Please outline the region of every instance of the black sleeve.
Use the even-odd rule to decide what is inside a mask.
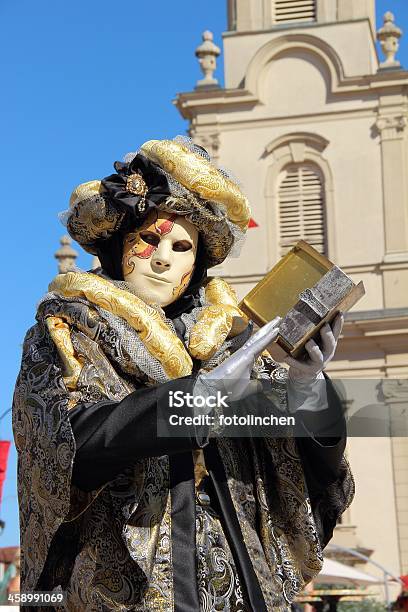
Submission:
[[[297,422],[304,430],[306,434],[297,438],[297,443],[311,500],[319,496],[321,492],[325,490],[327,486],[336,481],[340,475],[342,461],[346,444],[347,432],[345,416],[341,400],[329,378],[325,373],[328,408],[314,413],[297,410]]]
[[[346,422],[343,408],[340,398],[326,375],[328,408],[316,416],[308,414],[299,415],[302,420],[302,424],[309,435],[296,438],[312,509],[321,545],[324,548],[333,536],[334,529],[340,517],[351,502],[354,495],[354,481],[347,462],[344,457],[347,435]],[[320,419],[318,427],[316,423],[311,422],[315,417]],[[311,431],[320,431],[318,435],[312,435]]]
[[[95,403],[79,404],[68,412],[76,443],[76,453],[74,461],[72,483],[84,491],[91,491],[110,481],[126,467],[136,463],[141,458],[173,454],[200,448],[194,435],[190,435],[187,428],[184,437],[163,437],[158,435],[157,428],[159,409],[163,415],[166,388],[179,388],[176,381],[156,387],[144,387],[131,393],[121,401],[117,402],[108,400]],[[183,406],[182,410],[185,416],[191,416],[191,409]],[[190,379],[187,383],[189,388],[193,386]],[[184,388],[187,380],[183,379]]]

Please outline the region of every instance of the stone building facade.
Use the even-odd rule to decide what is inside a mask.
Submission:
[[[362,398],[350,397],[351,410],[357,410],[359,402],[377,404],[380,397],[400,407],[408,402],[408,73],[398,63],[398,45],[401,32],[389,13],[377,32],[374,0],[228,0],[228,30],[223,34],[224,76],[225,86],[221,88],[214,75],[216,59],[220,52],[209,31],[203,34],[203,44],[196,50],[204,75],[193,91],[178,94],[175,103],[182,116],[189,121],[190,135],[239,178],[251,202],[254,220],[240,257],[214,270],[231,282],[242,298],[299,238],[305,238],[357,281],[364,280],[366,295],[346,317],[345,329],[330,374],[337,378],[368,381]],[[334,542],[367,554],[397,575],[408,574],[408,437],[351,438],[347,447],[357,484],[356,498],[337,529]],[[378,35],[385,60],[378,59],[375,42]],[[375,573],[376,569],[367,565],[366,570]]]

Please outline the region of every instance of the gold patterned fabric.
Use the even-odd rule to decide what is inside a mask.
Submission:
[[[92,303],[103,308],[127,321],[131,327],[137,331],[139,336],[150,352],[162,365],[167,375],[172,379],[190,375],[192,368],[192,361],[181,341],[169,328],[161,317],[158,311],[144,302],[136,296],[115,287],[104,279],[92,274],[68,272],[70,273],[58,275],[49,286],[50,291],[56,292],[68,297],[84,297]]]
[[[221,278],[210,279],[205,289],[205,296],[210,305],[204,309],[197,322],[191,331],[188,348],[191,355],[202,360],[210,359],[215,353],[227,337],[232,337],[243,331],[248,326],[248,319],[244,313],[238,308],[238,301],[235,291]]]
[[[129,325],[138,332],[140,338],[152,356],[160,362],[169,378],[173,379],[189,375],[192,370],[191,356],[201,360],[210,359],[220,348],[226,339],[244,331],[248,324],[247,316],[239,310],[236,293],[222,278],[209,279],[205,289],[205,299],[210,305],[202,309],[197,321],[191,331],[187,350],[179,339],[166,323],[158,310],[148,305],[138,297],[113,286],[106,280],[94,274],[69,272],[58,276],[50,283],[49,290],[65,297],[84,297],[92,303],[126,320]],[[56,317],[48,317],[46,322],[64,365],[64,382],[70,389],[78,377],[82,364],[75,359],[67,324]]]
[[[69,234],[88,252],[97,255],[106,248],[106,241],[119,232],[129,232],[140,226],[152,207],[173,214],[184,216],[197,228],[201,236],[207,268],[220,264],[227,256],[238,252],[243,241],[250,219],[250,209],[248,200],[235,180],[224,170],[218,168],[207,153],[203,156],[203,149],[190,141],[178,138],[173,140],[149,141],[141,146],[131,161],[126,163],[114,162],[116,173],[101,180],[88,181],[75,188],[70,199],[70,209],[63,214]]]
[[[143,352],[133,351],[138,335],[127,323],[141,317],[131,294],[118,298],[114,282],[80,290],[74,274],[69,283],[71,296],[62,293],[62,278],[53,285],[54,290],[40,303],[36,323],[28,332],[24,341],[22,361],[13,402],[13,432],[18,455],[18,489],[20,513],[22,591],[61,585],[68,595],[68,604],[55,610],[96,612],[114,610],[173,612],[174,608],[172,541],[172,503],[168,456],[142,458],[99,489],[85,494],[71,483],[76,444],[68,415],[75,403],[92,403],[105,399],[120,401],[141,384],[160,384],[144,373]],[[297,594],[320,570],[322,563],[322,517],[335,522],[351,501],[353,494],[353,482],[347,462],[343,461],[338,479],[328,487],[317,512],[312,511],[301,460],[294,439],[268,438],[257,439],[219,438],[217,443],[231,499],[248,553],[268,610],[272,612],[285,612]],[[214,516],[197,513],[198,579],[203,612],[214,602],[216,611],[226,600],[231,610],[245,610],[240,601],[239,577],[233,566],[225,534]],[[266,357],[259,359],[254,376],[262,376],[285,399],[286,379],[281,367]],[[70,364],[61,359],[61,344],[83,366],[74,389],[64,383]],[[69,325],[71,345],[66,338],[66,325],[61,326],[64,342],[59,341],[52,323],[46,321],[53,316]],[[235,350],[246,341],[245,335],[235,337]],[[228,344],[228,350],[221,347],[220,359],[232,350]],[[187,355],[188,336],[184,348]],[[108,306],[117,314],[108,313]]]
[[[70,331],[68,323],[57,317],[50,316],[46,320],[46,324],[51,337],[58,351],[59,356],[61,360],[64,373],[64,382],[68,389],[76,389],[79,377],[82,371],[83,363],[76,355],[72,344]]]
[[[73,207],[80,202],[92,197],[92,196],[102,194],[104,190],[100,180],[91,180],[93,181],[88,181],[77,186],[73,191],[70,197],[70,202],[69,200],[70,207]]]
[[[250,219],[250,210],[248,201],[237,185],[226,177],[207,160],[191,151],[180,143],[173,140],[152,140],[143,144],[140,149],[145,156],[161,167],[185,187],[191,191],[196,193],[203,199],[222,203],[226,208],[229,220],[242,229],[246,229]]]
[[[198,564],[197,575],[200,608],[200,612],[222,612],[226,610],[233,612],[251,612],[251,607],[240,581],[239,574],[221,524],[219,515],[211,506],[196,504],[196,524],[197,560]]]

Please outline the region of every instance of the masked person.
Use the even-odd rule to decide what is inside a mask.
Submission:
[[[180,137],[170,141],[149,141],[123,163],[115,162],[115,175],[80,185],[73,193],[66,219],[68,231],[87,251],[98,256],[102,267],[89,273],[73,272],[57,276],[39,305],[36,324],[27,333],[14,399],[13,425],[18,457],[22,591],[62,590],[67,594],[65,604],[53,604],[56,610],[85,611],[125,610],[178,611],[286,611],[305,584],[322,569],[322,550],[331,537],[336,522],[353,497],[353,480],[344,454],[345,432],[337,438],[318,437],[307,419],[311,413],[327,414],[338,401],[334,394],[316,392],[316,383],[334,352],[342,324],[341,317],[322,331],[322,349],[310,340],[308,361],[291,360],[289,370],[273,361],[263,349],[277,336],[279,318],[257,332],[239,309],[234,291],[221,278],[207,278],[207,269],[222,262],[242,242],[250,217],[248,202],[238,185],[226,172],[216,167],[205,150]],[[251,386],[261,380],[283,411],[299,414],[308,434],[304,437],[213,437],[210,426],[183,436],[158,436],[157,422],[170,388],[206,393],[223,388],[236,400],[252,401]],[[196,408],[183,407],[185,416],[196,415]]]

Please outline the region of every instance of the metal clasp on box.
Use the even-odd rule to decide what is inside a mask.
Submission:
[[[330,309],[319,300],[311,288],[307,288],[299,294],[299,299],[316,313],[321,319],[325,317],[328,313]]]

